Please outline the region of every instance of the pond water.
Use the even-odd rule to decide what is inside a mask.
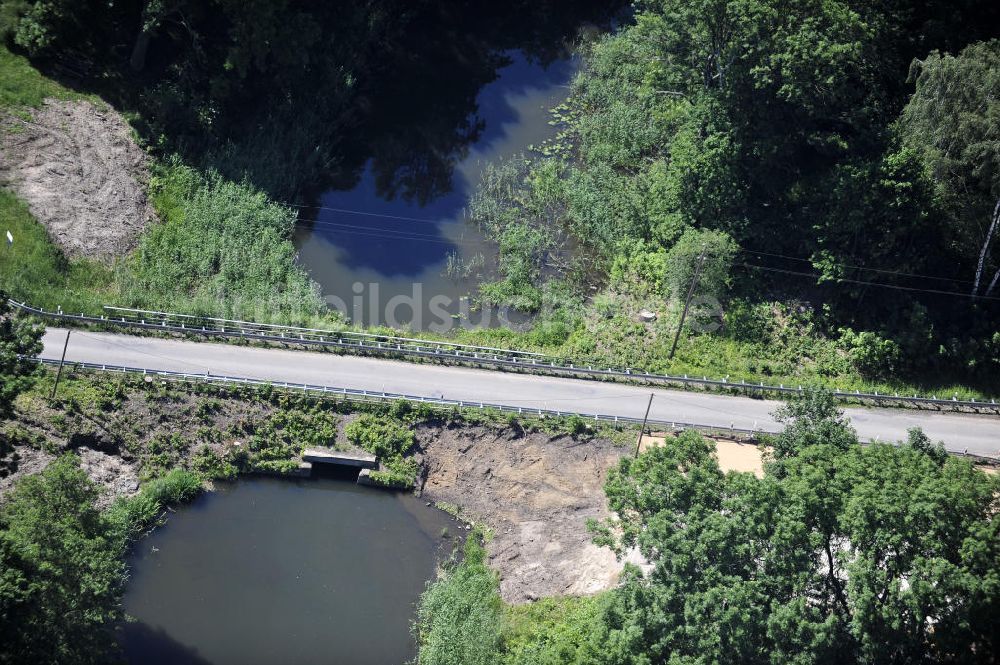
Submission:
[[[138,543],[130,560],[131,576],[124,602],[126,612],[139,621],[125,627],[122,641],[128,662],[136,665],[177,664],[248,665],[282,663],[326,663],[376,664],[403,663],[416,655],[410,629],[419,595],[433,575],[437,561],[455,541],[459,525],[449,516],[412,496],[359,487],[350,481],[325,479],[294,480],[255,478],[224,486],[170,515],[169,522]],[[453,537],[444,539],[440,533],[447,526]]]
[[[567,56],[544,65],[526,58],[519,50],[505,53],[507,64],[496,71],[496,79],[480,88],[475,98],[475,113],[470,115],[469,144],[428,160],[433,164],[407,167],[415,173],[394,176],[403,185],[387,183],[375,159],[369,161],[358,178],[347,187],[324,192],[313,208],[304,208],[296,242],[301,264],[306,266],[332,304],[357,323],[428,329],[463,314],[474,324],[485,324],[481,314],[468,312],[468,301],[462,300],[478,283],[475,272],[463,277],[445,275],[450,254],[466,263],[480,260],[487,268],[493,264],[494,248],[466,218],[465,209],[485,164],[521,154],[555,134],[548,111],[565,99],[577,62]],[[412,104],[434,107],[433,99],[413,99]]]

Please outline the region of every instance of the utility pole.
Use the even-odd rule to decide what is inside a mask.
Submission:
[[[66,355],[71,330],[67,328],[67,333],[61,358],[58,368],[50,399],[55,399],[57,389]]]
[[[669,355],[669,359],[673,358],[675,353],[681,331],[688,312],[690,303],[694,293],[706,255],[706,246],[703,245],[687,296],[685,302],[682,313]]]
[[[646,426],[654,395],[655,394],[651,393],[641,428],[638,437],[635,452],[635,457],[637,457],[640,451],[641,444],[641,440],[643,436]]]

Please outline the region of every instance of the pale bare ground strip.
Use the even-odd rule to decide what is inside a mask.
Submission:
[[[46,228],[50,237],[67,256],[92,258],[108,262],[134,249],[141,231],[156,218],[146,192],[149,178],[148,157],[133,139],[131,130],[124,118],[112,108],[87,101],[46,100],[40,108],[27,110],[30,120],[18,114],[0,118],[0,186],[9,188],[26,203],[33,216]]]

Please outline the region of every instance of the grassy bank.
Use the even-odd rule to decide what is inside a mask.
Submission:
[[[102,304],[116,301],[119,295],[113,269],[97,262],[85,260],[68,260],[51,241],[43,226],[36,221],[24,203],[8,190],[0,189],[0,224],[3,232],[10,231],[14,239],[14,244],[0,248],[0,284],[13,297],[42,307],[54,309],[60,305],[65,311],[94,313],[100,311]]]
[[[0,433],[11,445],[26,447],[25,454],[44,459],[82,446],[128,460],[125,477],[143,483],[180,467],[202,475],[206,480],[234,478],[240,473],[297,471],[303,449],[322,446],[344,451],[363,449],[374,454],[383,468],[372,479],[389,486],[412,487],[419,469],[413,458],[416,429],[422,426],[485,427],[498,431],[543,432],[552,436],[566,434],[576,437],[600,436],[614,441],[634,439],[632,427],[589,424],[576,417],[519,420],[516,415],[475,409],[433,409],[427,405],[400,401],[388,403],[347,401],[269,387],[226,386],[164,381],[144,381],[141,377],[68,369],[64,370],[55,400],[50,397],[56,372],[48,370],[41,373],[30,389],[16,398],[17,418],[0,425]]]
[[[88,99],[99,101],[96,97],[76,92],[41,74],[25,57],[13,53],[4,45],[0,44],[0,108],[15,111],[24,107],[39,107],[46,98],[65,100],[72,99]]]

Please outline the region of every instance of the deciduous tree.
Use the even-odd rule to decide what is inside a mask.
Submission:
[[[48,466],[42,473],[21,479],[0,510],[0,663],[106,663],[113,647],[112,623],[121,618],[120,598],[124,587],[125,569],[119,546],[121,540],[113,525],[94,507],[98,491],[79,466],[79,458],[66,454]]]
[[[9,306],[6,293],[0,291],[0,419],[8,417],[15,397],[31,383],[39,365],[29,358],[42,351],[41,339],[42,329],[38,326],[32,324],[25,319],[16,317]]]

